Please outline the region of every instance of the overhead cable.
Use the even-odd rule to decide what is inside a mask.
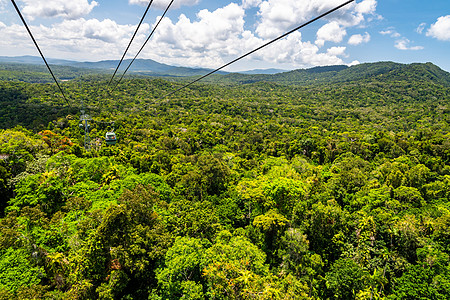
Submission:
[[[43,60],[49,71],[60,91],[63,97],[67,103],[70,108],[71,106],[64,93],[62,89],[45,58],[36,41],[32,33],[27,24],[20,11],[14,0],[11,0],[11,1],[17,12],[28,32]]]
[[[350,0],[330,10],[311,20],[297,27],[278,37],[268,42],[249,52],[233,60],[218,68],[183,86],[178,89],[167,94],[157,99],[156,101],[163,99],[184,89],[189,86],[193,84],[230,65],[244,58],[277,41],[308,25],[324,17],[355,1],[356,0]]]
[[[153,0],[151,0],[148,5],[132,37],[122,57],[109,82],[108,85],[109,86],[113,80],[113,79],[115,76],[129,49],[140,27],[144,19],[152,4]]]
[[[171,1],[165,10],[163,14],[144,43],[140,49],[130,63],[114,87],[110,92],[111,93],[115,90],[125,75],[138,56],[142,51],[154,33],[156,29],[159,25],[163,19],[169,9],[174,1],[175,0],[171,0]]]

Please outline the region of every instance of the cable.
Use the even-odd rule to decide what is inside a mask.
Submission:
[[[115,76],[129,49],[141,25],[153,2],[153,0],[151,0],[148,5],[136,29],[119,63],[114,72],[106,87],[109,87],[111,84]],[[106,89],[106,92],[110,97],[112,93],[112,91],[108,91],[108,89]],[[119,82],[120,82],[122,78],[120,78]],[[97,91],[97,96],[98,94],[98,92],[99,88]],[[100,103],[100,107],[102,106]]]
[[[143,45],[135,56],[130,63],[115,86],[114,87],[110,92],[111,95],[117,87],[118,86],[128,70],[146,45],[149,40],[152,36],[158,26],[163,19],[169,9],[174,1],[175,0],[172,0],[169,4],[165,10],[163,14],[154,28],[146,40]]]
[[[113,79],[117,72],[121,64],[124,59],[126,54],[130,47],[141,25],[146,15],[150,8],[153,1],[154,0],[151,0],[148,5],[147,8],[144,13],[129,43],[120,61],[111,78],[107,86],[109,86],[113,80]]]
[[[266,43],[251,51],[237,58],[218,68],[185,85],[180,88],[161,97],[156,100],[157,101],[161,100],[189,86],[222,69],[238,61],[271,44],[283,38],[304,27],[310,24],[339,9],[355,1],[356,0],[350,0],[330,10],[311,20],[297,27],[278,37],[271,41]]]
[[[32,33],[27,24],[20,11],[14,0],[11,0],[11,1],[17,12],[28,32],[43,60],[55,82],[68,105],[71,109],[71,106],[64,93],[56,78],[51,69],[45,58],[36,41]]]

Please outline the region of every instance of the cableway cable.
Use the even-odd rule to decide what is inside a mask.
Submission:
[[[233,60],[218,68],[183,86],[178,89],[167,94],[161,97],[156,100],[157,101],[161,100],[186,88],[195,83],[228,66],[246,57],[267,46],[283,38],[304,27],[324,17],[333,12],[338,10],[356,0],[350,0],[330,10],[311,20],[297,27],[278,37],[268,42],[249,52]]]
[[[111,95],[124,77],[126,73],[134,62],[154,33],[156,29],[159,25],[163,19],[169,9],[174,1],[175,0],[171,0],[171,1],[165,10],[163,14],[150,34],[142,46],[123,73],[122,75],[114,87],[110,92]]]
[[[70,108],[71,106],[64,93],[62,89],[45,58],[35,39],[25,20],[22,15],[19,9],[14,0],[11,0],[11,1],[28,32],[42,58],[50,73],[52,77],[59,89],[63,97],[67,103]]]
[[[110,86],[122,63],[134,39],[148,12],[154,0],[151,0],[148,5],[136,29],[130,41],[116,68],[111,78],[106,86],[107,87],[109,87]],[[111,97],[112,91],[107,90],[106,88],[106,93],[110,95]],[[100,103],[100,107],[102,106]],[[98,95],[98,90],[97,93]]]
[[[151,0],[148,5],[132,37],[122,57],[109,82],[108,85],[109,86],[113,80],[119,68],[125,57],[141,25],[153,2],[153,0]]]

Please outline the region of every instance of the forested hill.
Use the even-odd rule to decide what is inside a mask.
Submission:
[[[0,81],[10,81],[34,83],[54,83],[53,79],[46,66],[44,65],[27,64],[19,63],[0,63]],[[57,78],[62,81],[71,80],[89,75],[94,75],[100,78],[104,74],[110,74],[110,71],[106,70],[94,69],[81,68],[66,66],[52,65],[51,68]]]
[[[32,82],[51,82],[52,79],[45,66],[43,60],[39,57],[30,56],[14,57],[4,57],[0,56],[0,80],[14,80]],[[117,66],[119,61],[115,60],[106,60],[95,62],[80,62],[67,60],[51,59],[47,59],[57,78],[64,79],[73,79],[82,75],[91,74],[112,74]],[[127,73],[133,76],[176,77],[181,77],[202,75],[211,71],[210,69],[202,68],[193,68],[178,66],[173,66],[156,62],[150,59],[136,59]],[[122,63],[119,74],[129,65],[132,59],[125,59]],[[228,72],[218,72],[218,74],[225,74]],[[35,73],[40,72],[39,76]]]
[[[446,86],[450,86],[450,73],[444,71],[435,65],[431,63],[402,64],[390,62],[380,62],[376,63],[369,63],[361,64],[349,67],[345,66],[337,66],[317,67],[309,69],[302,69],[270,75],[258,74],[260,75],[232,74],[218,76],[214,76],[211,82],[234,83],[250,83],[263,81],[289,85],[308,85],[330,83],[338,83],[365,80],[405,80],[409,81],[414,80],[435,82]]]
[[[259,82],[271,82],[283,85],[297,85],[301,86],[370,80],[385,80],[428,81],[448,86],[450,85],[450,74],[431,63],[402,64],[391,62],[378,62],[361,64],[349,67],[344,65],[338,66],[315,67],[308,69],[301,69],[273,74],[251,74],[236,73],[224,74],[215,74],[202,81],[206,83],[227,84],[245,84]],[[168,80],[177,81],[186,81],[208,73],[209,69],[177,67],[161,64],[151,60],[137,60],[128,74],[128,78],[161,77]],[[57,78],[67,80],[79,79],[84,76],[98,75],[99,79],[106,74],[111,74],[116,61],[105,61],[94,63],[81,63],[64,61],[52,66]],[[36,64],[0,62],[0,80],[9,80],[40,83],[51,83],[52,79],[45,66]],[[274,72],[274,70],[267,70],[267,72]]]
[[[124,79],[112,94],[107,86],[109,76],[88,75],[60,83],[71,106],[66,103],[54,83],[32,83],[13,80],[0,82],[0,299],[212,299],[266,299],[289,300],[450,299],[450,90],[448,74],[431,64],[411,64],[377,63],[346,67],[338,66],[295,71],[266,77],[280,80],[250,80],[235,74],[220,77],[234,84],[201,83],[192,85],[166,98],[161,97],[181,87],[184,82],[146,77]],[[89,122],[90,149],[84,150],[85,128],[80,128],[80,104],[93,119]],[[114,145],[107,145],[104,136],[113,129],[119,141]],[[240,84],[232,76],[247,79]]]

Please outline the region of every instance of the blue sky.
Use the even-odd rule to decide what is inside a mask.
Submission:
[[[349,65],[367,62],[392,61],[404,63],[431,62],[450,72],[450,0],[359,0],[354,3],[251,56],[229,67],[229,71],[266,68],[292,69],[326,65],[345,64]],[[169,12],[139,58],[147,58],[173,65],[215,68],[249,51],[327,10],[344,2],[343,0],[175,0]],[[140,19],[149,0],[16,0],[46,57],[85,61],[95,61],[120,58]],[[39,55],[32,43],[9,0],[0,0],[0,56]],[[129,57],[134,55],[160,17],[169,0],[155,0],[130,52]]]

